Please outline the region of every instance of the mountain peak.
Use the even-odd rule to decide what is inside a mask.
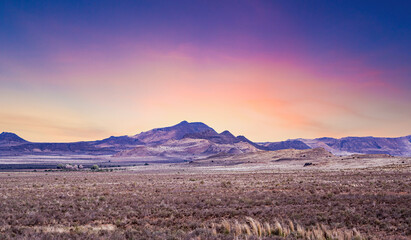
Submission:
[[[200,133],[208,131],[216,132],[212,128],[201,122],[191,122],[183,121],[173,126],[153,129],[139,134],[134,137],[145,143],[153,143],[157,144],[165,142],[169,140],[178,140],[184,138],[185,135],[190,134]]]
[[[159,129],[163,129],[177,127],[198,127],[202,128],[213,129],[204,123],[202,122],[189,122],[185,120],[173,126],[162,128]]]
[[[23,143],[27,142],[27,141],[23,139],[14,133],[8,132],[2,132],[0,135],[0,142],[3,143]]]
[[[235,137],[232,133],[227,130],[226,130],[221,133],[219,134],[221,135],[229,138],[233,138],[234,140]]]
[[[224,131],[219,134],[228,135],[232,135],[231,132],[230,132],[227,130]]]
[[[0,135],[0,136],[9,135],[15,135],[18,136],[16,134],[9,132],[2,132]]]
[[[5,138],[20,138],[19,136],[14,133],[10,132],[2,132],[0,135],[0,137]]]

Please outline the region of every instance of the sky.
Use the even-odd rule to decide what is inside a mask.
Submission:
[[[101,139],[111,136],[132,135],[158,127],[170,126],[185,120],[192,122],[203,122],[220,132],[226,129],[236,135],[244,135],[254,141],[274,141],[298,138],[361,136],[403,136],[411,134],[411,1],[307,1],[291,0],[207,1],[195,0],[151,1],[106,0],[70,1],[40,0],[36,1],[0,0],[0,131],[13,132],[30,141],[69,142]]]

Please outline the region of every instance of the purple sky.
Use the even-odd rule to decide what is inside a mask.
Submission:
[[[411,7],[409,1],[157,1],[6,1],[0,2],[0,130],[14,132],[30,140],[41,141],[71,141],[96,139],[112,135],[134,134],[151,128],[171,125],[183,120],[204,122],[220,131],[228,129],[237,135],[245,135],[254,141],[267,141],[301,137],[307,138],[327,136],[336,137],[351,135],[399,136],[411,134],[411,81],[410,77]]]

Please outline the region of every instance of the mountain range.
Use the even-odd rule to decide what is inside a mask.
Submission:
[[[235,136],[228,131],[219,133],[204,123],[183,121],[174,126],[154,129],[131,136],[113,136],[102,140],[66,143],[46,143],[30,142],[13,133],[4,132],[0,134],[0,156],[27,155],[53,155],[76,154],[99,155],[111,155],[115,157],[135,157],[156,156],[187,159],[197,159],[204,158],[218,154],[229,154],[233,155],[245,153],[252,153],[260,151],[273,151],[285,149],[297,149],[302,150],[306,149],[321,148],[336,155],[367,154],[387,154],[395,156],[411,156],[411,135],[397,138],[369,137],[324,138],[310,139],[294,139],[277,142],[254,142],[243,136]]]

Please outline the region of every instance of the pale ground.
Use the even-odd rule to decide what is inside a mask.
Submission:
[[[53,163],[68,163],[83,164],[93,162],[97,162],[106,161],[111,156],[103,156],[81,155],[64,155],[60,156],[52,155],[46,156],[48,155],[25,155],[23,156],[0,156],[0,162],[3,164],[37,164],[42,163],[46,164]]]
[[[393,165],[411,166],[411,158],[391,157],[393,158],[379,158],[357,159],[348,159],[340,160],[342,159],[324,160],[309,160],[305,161],[299,160],[293,160],[274,162],[267,162],[245,163],[234,165],[215,165],[188,163],[166,164],[156,164],[142,165],[126,168],[130,170],[142,172],[159,172],[163,171],[190,172],[196,173],[201,172],[208,172],[213,173],[220,172],[224,173],[253,172],[266,172],[290,170],[290,171],[295,170],[328,170],[359,169],[379,167]],[[304,162],[310,162],[314,165],[304,167]]]
[[[279,152],[262,152],[264,153],[225,156],[201,160],[197,160],[193,162],[181,159],[172,159],[153,157],[139,157],[119,158],[108,156],[75,155],[53,156],[39,156],[35,155],[25,156],[20,156],[0,157],[0,164],[40,164],[49,165],[61,163],[64,164],[88,164],[86,165],[98,164],[101,166],[119,165],[133,171],[142,172],[191,172],[195,173],[206,172],[210,172],[214,173],[219,172],[229,173],[242,172],[266,172],[290,170],[302,170],[306,171],[315,170],[329,170],[352,169],[369,168],[393,165],[406,166],[411,164],[411,158],[401,157],[360,158],[355,158],[346,156],[342,157],[334,156],[319,157],[313,156],[307,159],[299,158],[283,158],[291,155],[288,150],[285,155],[278,155]],[[313,165],[304,167],[304,163],[312,163]],[[294,151],[298,154],[301,152]]]

